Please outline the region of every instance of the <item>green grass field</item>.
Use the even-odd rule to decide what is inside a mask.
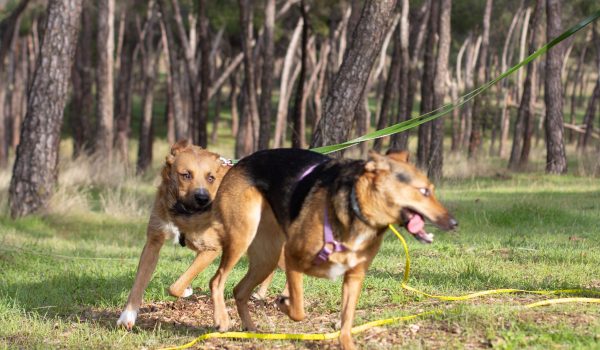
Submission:
[[[142,178],[131,177],[122,172],[98,174],[92,163],[62,162],[60,186],[46,213],[13,221],[6,214],[6,189],[10,175],[0,174],[0,348],[157,348],[183,344],[212,329],[212,318],[207,283],[216,267],[215,263],[194,282],[195,295],[187,300],[176,300],[168,296],[166,289],[191,262],[193,252],[171,244],[164,246],[156,273],[147,291],[137,326],[132,333],[116,328],[116,321],[130,289],[145,236],[145,226],[157,181],[154,172]],[[581,176],[546,176],[538,172],[516,175],[497,174],[493,164],[488,166],[488,176],[454,176],[438,186],[437,194],[460,221],[460,229],[452,233],[437,232],[434,245],[422,245],[408,237],[412,260],[411,286],[433,293],[454,294],[497,288],[545,289],[584,288],[600,291],[600,183],[597,178]],[[505,349],[536,348],[600,348],[600,304],[570,304],[526,310],[521,305],[548,298],[529,294],[495,296],[462,302],[440,302],[404,292],[400,287],[404,264],[402,247],[393,234],[388,233],[385,242],[368,274],[358,308],[356,324],[387,317],[405,315],[440,308],[443,313],[385,327],[377,327],[355,337],[360,348],[492,348]],[[278,271],[267,302],[255,302],[251,309],[261,330],[269,332],[331,332],[338,328],[342,282],[305,278],[306,321],[293,323],[273,308],[273,300],[285,283],[283,272]],[[211,348],[335,348],[338,343],[235,341],[221,339],[199,344]],[[239,321],[232,299],[232,288],[245,272],[247,263],[243,260],[236,268],[227,285],[226,293],[234,330],[239,330]],[[165,142],[157,144],[155,169],[159,167],[167,148]]]

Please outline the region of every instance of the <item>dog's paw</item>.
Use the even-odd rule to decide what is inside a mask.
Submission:
[[[253,292],[251,296],[251,300],[258,301],[264,301],[266,299],[266,295],[263,295],[259,292]]]
[[[121,326],[127,329],[127,330],[131,330],[135,324],[136,319],[137,315],[137,311],[131,310],[124,310],[121,314],[117,322],[117,326]]]
[[[277,297],[276,302],[275,300],[276,305],[280,311],[289,316],[289,297],[280,295],[280,296]]]
[[[230,324],[230,320],[229,316],[225,313],[224,315],[215,315],[214,317],[215,327],[218,332],[226,332],[229,330]]]
[[[181,295],[182,298],[186,298],[192,295],[193,295],[193,288],[190,286],[188,287],[184,290],[182,297]]]

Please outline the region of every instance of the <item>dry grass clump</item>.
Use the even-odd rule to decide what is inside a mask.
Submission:
[[[144,217],[148,215],[151,203],[145,200],[140,196],[134,188],[127,188],[122,186],[118,186],[115,188],[107,188],[100,193],[99,197],[100,209],[102,212],[114,217]]]

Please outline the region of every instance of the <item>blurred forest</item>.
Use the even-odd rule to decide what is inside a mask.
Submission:
[[[143,174],[153,162],[153,140],[165,139],[169,144],[185,137],[206,148],[220,143],[223,136],[233,139],[230,156],[238,158],[260,149],[280,147],[314,147],[338,143],[434,110],[479,86],[524,59],[536,49],[600,7],[597,0],[345,0],[260,0],[219,1],[195,0],[96,0],[0,0],[0,169],[14,165],[9,193],[12,216],[23,216],[43,207],[56,184],[60,140],[72,139],[72,157],[93,156],[111,166],[122,165],[132,173]],[[413,160],[434,179],[442,178],[445,154],[465,153],[471,163],[483,157],[498,157],[510,171],[528,171],[532,147],[545,144],[545,166],[547,173],[567,173],[567,148],[590,156],[598,170],[600,147],[597,125],[600,94],[600,39],[596,22],[452,114],[403,133],[361,144],[353,155],[365,156],[368,149],[413,148]]]

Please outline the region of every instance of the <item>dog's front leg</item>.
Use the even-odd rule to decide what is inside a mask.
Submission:
[[[186,297],[192,294],[191,287],[191,283],[195,277],[207,267],[210,263],[216,259],[220,252],[220,250],[208,250],[199,252],[192,263],[188,268],[169,288],[169,295],[176,297]]]
[[[135,324],[137,314],[141,304],[144,291],[146,288],[156,267],[160,250],[164,243],[165,239],[164,233],[159,231],[149,231],[147,235],[147,240],[141,255],[134,283],[129,295],[127,303],[118,320],[117,325],[123,326],[129,330],[131,330]]]
[[[280,297],[277,302],[277,305],[280,310],[287,315],[294,321],[302,321],[305,317],[303,298],[303,273],[293,268],[292,269],[288,263],[286,269],[287,284],[289,293],[289,298],[284,296]]]
[[[339,340],[342,349],[355,349],[352,338],[351,331],[353,323],[355,311],[365,275],[365,268],[360,265],[345,274],[344,279],[342,293],[342,307],[341,316],[342,320]]]

